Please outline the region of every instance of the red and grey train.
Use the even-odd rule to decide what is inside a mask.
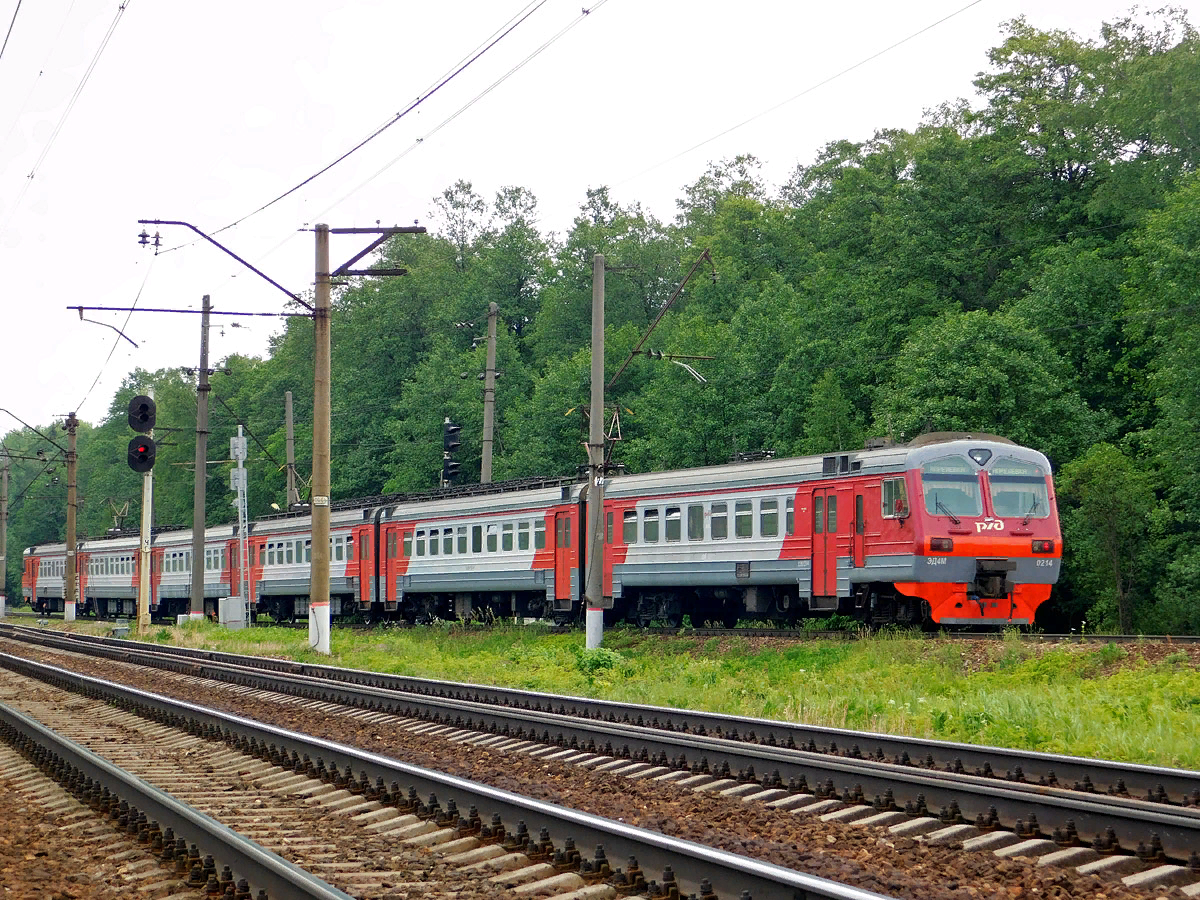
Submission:
[[[1030,625],[1059,575],[1062,546],[1050,467],[1045,455],[998,437],[939,433],[902,445],[808,457],[740,462],[704,468],[611,477],[605,486],[603,588],[617,618],[648,622],[775,620],[841,613],[875,624]],[[573,620],[581,610],[586,559],[584,483],[565,479],[492,485],[337,504],[331,514],[331,614],[428,621],[488,615]],[[253,608],[278,620],[308,615],[312,518],[303,513],[257,519],[249,530],[249,583]],[[84,541],[79,548],[79,612],[106,615],[135,612],[138,578],[138,537],[124,535]],[[189,528],[156,532],[151,553],[151,606],[163,619],[187,611],[193,561]],[[211,614],[221,598],[238,593],[240,572],[237,528],[227,525],[207,530],[204,561],[206,609]],[[54,544],[26,549],[22,593],[37,609],[63,609],[65,546]]]

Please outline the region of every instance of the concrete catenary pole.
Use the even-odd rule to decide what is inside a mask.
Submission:
[[[7,579],[7,537],[10,459],[6,451],[0,462],[0,617],[5,616],[7,599],[6,593]]]
[[[67,550],[64,597],[64,621],[70,622],[76,620],[76,604],[78,595],[76,528],[77,498],[77,466],[76,433],[79,422],[72,411],[66,421],[68,436],[68,448],[66,456],[67,470],[67,513],[66,534]]]
[[[197,389],[197,414],[195,460],[194,498],[191,585],[189,617],[194,618],[202,617],[204,612],[205,544],[207,474],[208,407],[210,389],[208,364],[209,350],[209,326],[211,306],[209,295],[204,295],[202,301],[202,320],[199,371]]]
[[[293,399],[292,392],[288,391],[285,395],[286,454],[287,496],[287,506],[289,510],[300,503],[296,482],[294,434]]]
[[[312,478],[312,545],[309,622],[309,644],[320,653],[330,654],[330,506],[330,482],[331,452],[330,434],[331,400],[331,338],[330,234],[328,224],[318,224],[315,228],[316,237],[314,311],[314,372]]]
[[[487,484],[492,482],[492,467],[496,368],[496,343],[498,307],[493,301],[489,306],[484,395],[484,413],[481,472],[481,483]]]
[[[591,391],[588,449],[589,467],[589,481],[587,497],[587,507],[585,609],[586,648],[591,649],[599,648],[603,640],[604,460],[604,297],[605,259],[602,254],[595,254],[593,266]]]

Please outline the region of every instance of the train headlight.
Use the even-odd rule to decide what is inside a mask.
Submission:
[[[1048,554],[1054,552],[1055,543],[1053,540],[1041,539],[1036,539],[1032,541],[1032,551],[1036,554]]]
[[[949,552],[953,550],[953,539],[946,537],[930,537],[930,550],[937,552]]]

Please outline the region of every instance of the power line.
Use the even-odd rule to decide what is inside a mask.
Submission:
[[[143,292],[154,265],[154,257],[147,269],[146,274],[122,326],[117,335],[106,359],[92,384],[88,389],[83,398],[76,406],[76,410],[81,410],[103,375],[117,348],[124,332]]]
[[[26,109],[43,75],[47,65],[60,41],[67,21],[72,13],[76,0],[72,0],[65,13],[60,24],[58,31],[48,49],[34,81],[31,85],[3,140],[0,140],[0,146],[6,145]]]
[[[616,183],[614,186],[622,185],[641,177],[723,137],[759,119],[764,117],[880,57],[983,2],[983,0],[972,0],[969,3],[900,40],[876,52],[808,87],[796,94],[741,121],[682,151]]]
[[[10,38],[20,9],[22,4],[22,0],[18,0],[4,40],[3,45],[0,45],[0,59],[2,59]]]
[[[40,167],[47,157],[57,138],[97,65],[130,1],[132,0],[122,0],[115,16],[58,121],[54,129],[33,166],[22,189],[12,207],[4,226],[7,227],[34,179]]]
[[[526,65],[582,22],[585,18],[606,4],[607,0],[600,0],[590,7],[582,10],[580,15],[528,55],[485,89],[464,104],[424,135],[417,139],[395,158],[349,192],[316,215],[318,219],[326,214],[373,181],[414,150],[430,137],[437,133],[498,87]]]
[[[279,202],[330,170],[375,139],[439,91],[510,34],[543,6],[548,0],[534,0],[520,11],[481,45],[453,66],[450,70],[403,109],[361,141],[316,172],[253,211],[212,232],[213,236],[235,227]],[[196,243],[191,241],[160,252],[166,253]]]

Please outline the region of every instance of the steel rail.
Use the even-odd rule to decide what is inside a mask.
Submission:
[[[697,891],[703,878],[718,896],[733,898],[748,890],[755,900],[889,900],[886,896],[800,873],[789,869],[533,799],[454,776],[410,765],[378,754],[80,674],[13,655],[0,653],[0,666],[91,696],[107,699],[133,711],[178,726],[185,721],[212,729],[212,736],[232,742],[253,740],[263,747],[273,745],[281,752],[315,756],[334,765],[363,772],[365,778],[408,783],[421,795],[431,795],[431,807],[442,797],[464,809],[471,805],[508,823],[523,822],[531,833],[546,827],[556,838],[570,837],[603,847],[609,858],[636,857],[644,871],[673,868],[682,891]]]
[[[181,658],[319,678],[331,682],[374,687],[426,697],[464,700],[522,710],[549,711],[599,721],[620,720],[676,732],[699,731],[713,735],[808,748],[833,756],[854,755],[854,749],[891,760],[908,758],[913,766],[930,770],[980,772],[990,769],[996,778],[1004,780],[1007,773],[1028,783],[1065,788],[1092,786],[1090,793],[1103,794],[1124,782],[1124,791],[1132,797],[1159,797],[1159,787],[1170,803],[1200,805],[1200,771],[1189,770],[911,737],[690,710],[634,704],[379,673],[217,651],[149,645],[106,638],[0,625],[0,635],[68,648],[81,645],[103,648],[115,658],[123,658],[133,647],[159,658]]]
[[[779,783],[849,803],[879,800],[892,791],[897,805],[924,803],[929,812],[959,822],[952,809],[967,821],[994,814],[1006,828],[1033,815],[1045,831],[1072,823],[1080,836],[1102,835],[1110,828],[1127,850],[1158,837],[1166,853],[1181,861],[1200,849],[1200,810],[951,772],[919,768],[768,745],[631,724],[582,718],[563,712],[496,706],[471,700],[403,694],[384,688],[343,682],[296,673],[264,671],[240,665],[244,658],[234,656],[235,662],[185,659],[126,641],[120,657],[127,660],[132,647],[151,651],[165,668],[191,675],[357,707],[371,707],[452,726],[545,742],[612,755],[660,761],[675,766],[702,763],[705,772],[723,774],[745,782],[760,780],[768,771],[779,775]],[[102,651],[117,654],[110,646]]]
[[[45,748],[79,773],[126,802],[164,830],[169,826],[177,837],[196,845],[232,870],[236,877],[245,878],[253,891],[265,890],[268,896],[279,898],[304,898],[308,900],[354,900],[350,896],[177,799],[118,767],[29,717],[0,703],[0,726]]]

